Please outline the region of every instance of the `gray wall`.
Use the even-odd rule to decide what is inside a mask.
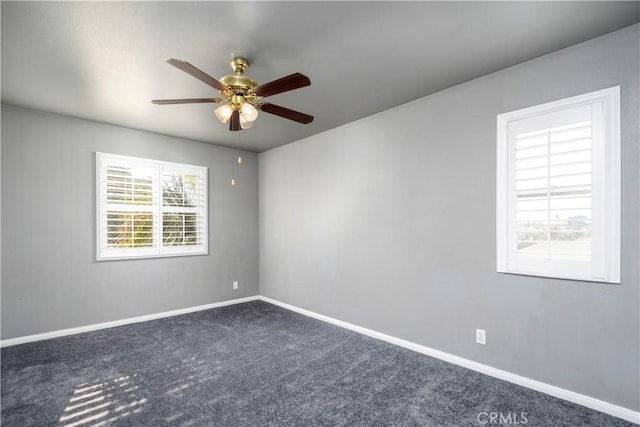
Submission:
[[[230,149],[71,118],[2,106],[2,305],[2,339],[9,338],[151,314],[258,294],[258,175],[257,154],[243,153],[244,163],[236,169],[237,187],[230,186],[234,152]],[[209,255],[121,261],[95,262],[95,155],[97,151],[205,166],[209,168]],[[232,291],[232,280],[240,280],[240,290]]]
[[[470,82],[319,135],[260,154],[260,294],[281,301],[635,410],[640,409],[639,374],[639,154],[639,29],[637,25]],[[622,107],[622,285],[614,285],[500,274],[496,273],[496,114],[616,85],[621,85]],[[487,329],[487,346],[475,345],[475,328]]]

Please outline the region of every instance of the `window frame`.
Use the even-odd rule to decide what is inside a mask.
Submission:
[[[497,272],[502,273],[608,283],[620,283],[620,225],[621,172],[620,149],[621,145],[620,130],[620,85],[608,88],[497,115],[497,213],[496,217],[497,231]],[[565,262],[561,260],[541,261],[528,264],[525,268],[515,266],[519,264],[514,257],[525,260],[535,258],[516,253],[513,236],[515,224],[515,196],[513,171],[515,170],[515,156],[510,151],[509,124],[521,120],[531,119],[544,114],[556,113],[575,108],[600,103],[602,107],[601,124],[601,141],[592,146],[592,222],[601,241],[593,250],[597,255],[588,262]]]
[[[128,156],[96,152],[96,261],[155,258],[200,255],[208,255],[208,243],[209,239],[208,228],[209,216],[208,171],[207,167]],[[149,247],[129,248],[109,248],[106,243],[107,229],[104,217],[110,209],[106,199],[106,182],[103,177],[103,171],[108,165],[138,168],[153,172],[154,177],[152,185],[153,199],[151,206],[146,205],[140,210],[152,212],[153,218],[153,245]],[[195,245],[165,245],[163,237],[163,213],[169,213],[181,209],[172,207],[165,211],[163,200],[163,175],[168,172],[178,174],[190,174],[199,176],[199,181],[202,186],[203,202],[202,206],[186,208],[201,216],[201,227],[202,243]]]

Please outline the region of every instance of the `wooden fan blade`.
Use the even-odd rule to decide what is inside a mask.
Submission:
[[[239,131],[242,129],[240,123],[240,116],[239,111],[235,110],[234,111],[230,119],[230,125],[229,130],[232,131]]]
[[[229,89],[228,87],[212,77],[200,70],[194,66],[187,62],[176,59],[169,59],[167,62],[170,64],[207,84],[220,91],[225,91]]]
[[[310,85],[310,79],[305,75],[298,73],[294,73],[294,74],[260,85],[254,88],[254,92],[259,96],[265,97],[288,91],[303,87]]]
[[[268,103],[261,106],[262,111],[304,124],[307,124],[312,122],[314,118],[310,115],[273,104]]]
[[[218,98],[197,98],[195,99],[172,99],[154,100],[150,101],[155,104],[162,105],[175,104],[198,103],[205,103],[218,102]]]

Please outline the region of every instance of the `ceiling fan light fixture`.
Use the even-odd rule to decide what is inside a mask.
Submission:
[[[257,119],[258,115],[258,111],[256,107],[255,106],[248,102],[244,102],[241,106],[240,113],[241,111],[241,115],[246,121],[250,122],[254,122]]]
[[[232,105],[228,104],[225,104],[215,109],[214,112],[217,118],[223,123],[227,123],[231,117],[233,113],[234,110]]]
[[[262,98],[309,86],[311,83],[308,77],[300,73],[295,73],[260,85],[250,77],[243,74],[249,66],[249,62],[243,58],[238,57],[232,59],[231,66],[235,74],[223,76],[219,81],[187,62],[172,57],[167,62],[172,65],[220,92],[221,98],[160,99],[150,102],[160,105],[196,103],[220,103],[224,104],[214,110],[216,117],[223,123],[229,123],[229,131],[237,131],[252,127],[257,118],[260,110],[270,114],[305,124],[313,122],[313,116],[265,102]]]

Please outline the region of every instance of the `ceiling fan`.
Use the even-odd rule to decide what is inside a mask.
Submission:
[[[248,61],[243,58],[232,58],[231,67],[236,74],[222,77],[219,81],[187,62],[171,58],[167,62],[201,81],[218,90],[222,98],[165,99],[161,100],[154,100],[150,102],[160,105],[194,103],[217,103],[224,104],[215,110],[216,117],[223,123],[229,122],[229,131],[237,131],[251,127],[257,118],[259,110],[304,124],[314,121],[312,116],[267,102],[263,98],[310,85],[310,79],[303,74],[297,73],[259,85],[255,80],[248,76],[243,75],[249,65]]]

